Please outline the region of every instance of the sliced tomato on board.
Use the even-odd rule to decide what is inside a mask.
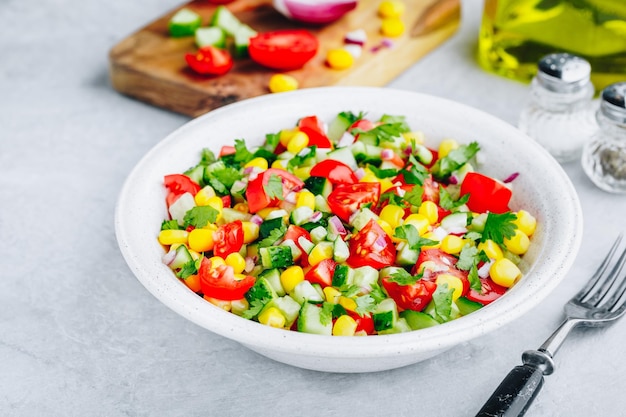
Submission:
[[[479,303],[483,305],[486,305],[494,301],[503,295],[507,290],[507,288],[497,284],[487,277],[488,278],[480,278],[481,285],[482,287],[480,291],[472,289],[469,290],[466,296],[469,300]]]
[[[343,220],[348,222],[351,215],[361,208],[360,207],[371,202],[373,207],[378,203],[381,188],[380,183],[368,182],[361,182],[353,184],[338,184],[328,196],[327,201],[331,211]]]
[[[190,53],[185,54],[185,59],[190,68],[196,73],[204,75],[222,75],[228,72],[232,68],[234,63],[232,57],[229,52],[212,46],[205,46],[197,50],[196,54]]]
[[[343,162],[331,159],[325,159],[314,165],[310,172],[310,176],[326,177],[332,184],[353,184],[359,181],[351,168]]]
[[[317,52],[319,45],[317,38],[307,30],[279,30],[260,33],[250,39],[248,50],[252,60],[266,67],[279,70],[291,70],[301,68],[307,62],[314,57]]]
[[[319,263],[311,268],[305,275],[305,279],[312,283],[320,284],[323,288],[332,285],[332,280],[336,265],[336,262],[332,259],[324,259]]]
[[[305,184],[298,177],[285,170],[277,168],[271,168],[264,171],[253,180],[249,182],[246,192],[246,199],[248,203],[250,213],[255,213],[264,208],[271,206],[275,206],[280,203],[280,199],[268,196],[265,188],[269,183],[271,176],[274,175],[280,178],[283,186],[283,198],[291,191],[296,191],[302,188]]]
[[[239,251],[243,244],[244,233],[243,232],[243,226],[241,220],[236,220],[236,221],[224,224],[225,225],[220,226],[214,234],[214,246],[213,251],[215,256],[219,256],[224,258],[230,254]]]
[[[353,268],[365,266],[369,266],[378,269],[395,264],[396,255],[396,249],[391,239],[387,234],[375,220],[371,219],[363,228],[353,235],[349,242],[350,254],[347,263]]]
[[[468,194],[470,195],[467,205],[471,210],[479,213],[490,212],[501,214],[510,210],[508,205],[512,196],[512,191],[504,184],[492,178],[482,174],[474,172],[469,172],[465,177],[461,185],[460,194],[462,196]]]
[[[207,258],[203,258],[201,262],[198,274],[200,282],[200,289],[204,295],[221,300],[238,300],[244,298],[245,294],[255,283],[255,278],[251,276],[247,276],[243,279],[239,280],[235,278],[234,270],[231,266],[225,265],[220,265],[215,268],[212,267],[212,262]]]
[[[316,116],[308,116],[300,119],[298,125],[299,130],[307,134],[309,141],[308,146],[316,146],[319,148],[332,148],[332,143],[325,132],[324,123]]]

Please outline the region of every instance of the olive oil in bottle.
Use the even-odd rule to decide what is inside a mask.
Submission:
[[[608,85],[626,79],[626,0],[485,0],[484,10],[478,43],[478,61],[484,69],[507,77],[529,82],[537,72],[537,63],[545,55],[558,52],[565,52],[582,57],[590,63],[592,69],[591,80],[598,91]]]

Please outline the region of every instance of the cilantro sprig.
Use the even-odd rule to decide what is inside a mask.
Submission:
[[[410,273],[405,270],[400,268],[396,271],[390,274],[390,276],[386,279],[390,282],[397,283],[398,285],[405,286],[414,284],[422,278],[422,274],[415,275],[411,275]]]
[[[504,239],[514,237],[517,226],[514,222],[517,218],[516,214],[509,212],[499,214],[489,212],[487,218],[481,238],[481,242],[491,240],[498,244],[504,244]]]
[[[213,207],[209,205],[204,206],[196,206],[187,211],[184,217],[184,222],[185,226],[193,226],[197,228],[201,228],[206,226],[210,223],[215,223],[219,214],[218,210]]]
[[[263,185],[266,194],[269,199],[273,199],[275,198],[280,200],[284,200],[283,193],[283,187],[281,178],[277,175],[271,174],[268,180],[268,183]]]
[[[472,142],[466,145],[461,145],[457,148],[453,150],[446,156],[437,160],[431,170],[434,178],[439,181],[446,181],[451,175],[455,171],[466,163],[477,154],[480,148],[477,142]]]
[[[400,239],[406,240],[408,245],[410,249],[419,250],[423,246],[432,246],[437,244],[440,242],[429,239],[421,237],[416,229],[413,225],[407,224],[400,226],[396,227],[394,231],[394,236]]]

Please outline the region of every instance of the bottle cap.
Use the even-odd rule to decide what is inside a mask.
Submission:
[[[588,61],[584,59],[574,55],[566,53],[555,53],[544,56],[539,62],[538,67],[537,79],[542,86],[551,91],[558,93],[573,93],[579,91],[589,82],[591,71],[591,67]]]
[[[600,109],[605,116],[620,123],[626,123],[626,82],[619,82],[607,86],[602,92]]]

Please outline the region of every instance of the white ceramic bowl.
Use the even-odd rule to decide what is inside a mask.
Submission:
[[[475,109],[441,98],[385,88],[353,87],[329,87],[263,96],[222,107],[187,123],[155,146],[137,165],[129,176],[120,194],[116,209],[115,226],[120,249],[131,270],[145,287],[163,303],[187,319],[215,333],[234,340],[265,356],[295,366],[328,372],[362,372],[386,370],[415,363],[507,324],[535,306],[558,284],[572,265],[581,243],[582,219],[580,204],[572,184],[558,163],[540,146],[509,124]],[[297,118],[314,114],[329,122],[337,113],[349,110],[354,112],[365,111],[374,118],[383,114],[404,115],[412,129],[425,131],[427,142],[437,144],[441,139],[452,137],[463,143],[478,140],[485,163],[479,170],[497,178],[506,178],[513,172],[521,173],[513,183],[514,195],[512,209],[525,208],[538,218],[538,227],[522,263],[523,279],[500,299],[472,314],[439,326],[407,333],[366,337],[336,337],[307,334],[271,328],[224,311],[191,292],[161,261],[164,251],[157,241],[160,224],[167,215],[162,179],[165,174],[182,172],[198,162],[201,149],[205,147],[218,151],[223,144],[232,144],[235,138],[243,138],[250,144],[261,144],[265,134],[295,125]]]

